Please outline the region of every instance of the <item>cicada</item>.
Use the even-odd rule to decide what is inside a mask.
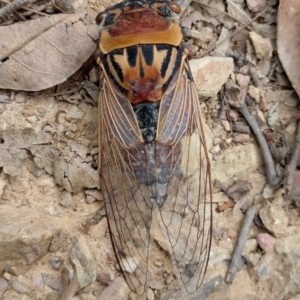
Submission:
[[[111,240],[120,270],[132,290],[141,295],[159,278],[162,270],[157,268],[157,259],[163,266],[172,265],[173,288],[180,288],[188,294],[193,294],[200,288],[207,268],[211,242],[211,225],[212,219],[210,169],[204,135],[200,106],[195,84],[190,71],[181,28],[179,21],[180,6],[175,2],[151,0],[121,2],[99,14],[96,19],[100,27],[100,55],[97,61],[101,68],[101,86],[99,96],[99,166],[101,190],[104,196]],[[170,282],[164,287],[172,288]]]

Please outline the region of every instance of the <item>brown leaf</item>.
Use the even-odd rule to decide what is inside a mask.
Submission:
[[[82,65],[92,54],[96,48],[95,40],[97,39],[99,30],[96,24],[91,24],[94,18],[90,13],[82,12],[83,13],[70,15],[63,14],[46,17],[22,23],[18,23],[8,26],[4,26],[0,27],[0,47],[1,51],[0,58],[3,62],[0,65],[0,88],[20,90],[35,91],[46,89],[58,84],[64,81],[82,66]]]
[[[299,27],[300,29],[300,20],[299,16],[300,10],[300,4],[299,0],[281,0],[278,13],[277,42],[278,52],[280,60],[285,71],[294,88],[300,97],[300,78],[299,74],[300,56],[299,48],[300,42]]]

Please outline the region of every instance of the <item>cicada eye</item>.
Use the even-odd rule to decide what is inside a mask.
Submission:
[[[179,4],[175,2],[172,1],[168,3],[168,7],[174,12],[177,14],[180,14],[181,10],[181,8]]]
[[[102,23],[102,22],[108,15],[108,13],[104,11],[102,12],[97,15],[95,20],[98,25]]]

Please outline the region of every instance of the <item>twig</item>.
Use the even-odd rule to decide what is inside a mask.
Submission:
[[[287,176],[285,182],[285,188],[288,197],[290,196],[292,195],[290,195],[293,182],[293,176],[297,166],[298,160],[300,153],[300,121],[298,121],[296,137],[295,146],[295,148],[293,152],[292,158],[287,168]]]
[[[25,5],[31,2],[29,1],[31,0],[14,0],[14,1],[10,3],[1,9],[0,10],[0,19],[4,20],[7,17],[12,14],[16,11],[21,8]]]
[[[239,237],[235,246],[235,247],[232,259],[227,273],[225,281],[228,283],[232,283],[234,279],[236,273],[239,269],[242,259],[242,253],[247,239],[248,233],[252,224],[256,210],[256,206],[253,206],[248,209],[244,219],[244,222],[240,232]]]
[[[267,179],[268,183],[272,186],[276,186],[278,184],[279,180],[276,173],[275,166],[273,159],[271,155],[270,150],[267,143],[265,138],[264,137],[254,116],[250,114],[249,110],[246,104],[245,104],[240,107],[237,108],[241,113],[248,123],[255,135],[257,139],[261,149],[264,159],[266,165]]]
[[[78,88],[76,88],[68,91],[64,91],[52,94],[46,97],[47,98],[59,96],[73,93],[78,91]]]

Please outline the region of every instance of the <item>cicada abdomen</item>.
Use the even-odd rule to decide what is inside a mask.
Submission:
[[[164,283],[163,288],[175,289],[179,287],[190,295],[200,288],[207,268],[211,241],[211,200],[210,169],[203,131],[200,108],[196,89],[190,72],[182,38],[181,28],[178,20],[181,7],[174,2],[145,0],[117,4],[98,15],[97,20],[101,27],[99,48],[101,52],[98,62],[102,70],[101,81],[102,85],[99,96],[99,165],[101,189],[105,199],[111,239],[119,266],[130,288],[142,295],[148,287],[155,287],[154,281],[165,280],[155,265],[155,261],[161,259],[165,265],[172,262],[173,285]]]

